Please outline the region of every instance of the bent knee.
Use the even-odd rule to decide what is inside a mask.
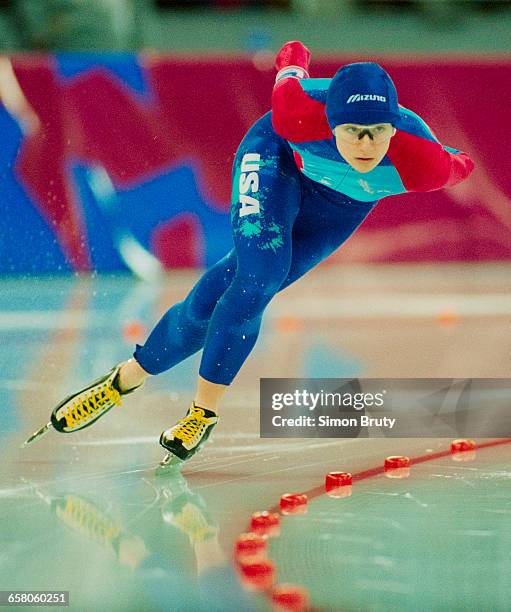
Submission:
[[[235,279],[229,289],[220,301],[231,310],[235,307],[238,312],[243,312],[244,316],[249,318],[261,313],[279,290],[286,275],[269,275],[263,278],[255,277],[251,275],[240,276]]]

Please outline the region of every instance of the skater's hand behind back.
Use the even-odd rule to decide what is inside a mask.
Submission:
[[[299,67],[308,72],[309,63],[310,63],[311,54],[308,48],[299,41],[289,41],[283,45],[276,56],[275,63],[275,68],[279,71],[290,66],[294,66]]]

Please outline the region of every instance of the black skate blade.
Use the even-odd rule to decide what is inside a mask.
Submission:
[[[50,422],[45,425],[35,432],[22,444],[20,448],[24,448],[46,434],[52,426],[51,420]]]

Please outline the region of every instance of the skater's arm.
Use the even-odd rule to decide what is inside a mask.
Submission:
[[[282,137],[293,142],[301,142],[331,138],[332,133],[327,121],[324,103],[314,98],[304,89],[302,79],[309,79],[309,72],[310,52],[300,41],[290,41],[283,46],[277,55],[275,65],[277,72],[276,80],[272,95],[272,123],[275,130]]]
[[[393,138],[387,155],[398,171],[404,186],[409,191],[426,192],[456,185],[466,179],[474,169],[474,163],[466,153],[442,145],[429,127],[418,115],[401,107],[401,121],[396,134]]]

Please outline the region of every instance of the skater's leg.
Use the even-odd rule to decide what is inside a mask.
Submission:
[[[210,341],[203,357],[196,398],[198,404],[216,404],[235,373],[250,351],[257,338],[262,312],[287,275],[290,263],[292,226],[298,212],[301,194],[298,173],[287,144],[273,132],[269,115],[258,122],[241,143],[233,165],[233,181],[232,216],[235,250],[205,274],[184,302],[173,306],[158,323],[143,347],[138,347],[134,357],[144,371],[155,374],[165,371],[203,347],[207,331]],[[231,350],[234,368],[228,364],[224,367],[233,374],[219,379],[209,378],[213,370],[206,365],[216,359],[217,352],[226,353],[215,367],[222,369],[222,361],[228,357]],[[216,314],[216,321],[210,325],[213,308]],[[244,269],[239,270],[241,250]],[[223,348],[224,338],[233,344]]]
[[[120,367],[117,383],[120,391],[122,392],[140,386],[150,374],[142,368],[135,358],[131,358]]]
[[[261,248],[264,238],[259,241],[249,241],[235,229],[235,244],[238,257],[237,273],[232,283],[220,300],[212,316],[200,369],[203,387],[208,381],[229,385],[256,342],[263,310],[275,293],[276,286],[279,292],[305,274],[333,252],[352,235],[374,207],[375,202],[367,203],[348,201],[343,195],[313,186],[306,180],[302,179],[300,192],[297,188],[280,186],[274,190],[284,195],[274,214],[274,205],[270,199],[265,200],[265,214],[269,219],[269,223],[291,230],[293,234],[282,232],[284,251]],[[281,202],[293,202],[293,197],[300,198],[300,210],[292,222],[284,217],[294,208]],[[280,275],[288,264],[282,267],[282,258],[287,243],[292,257],[288,273],[282,281]],[[215,401],[218,410],[219,396]]]
[[[292,260],[293,226],[301,205],[301,187],[297,169],[293,161],[288,145],[273,132],[267,117],[259,126],[263,128],[242,143],[236,157],[234,169],[232,220],[234,241],[237,259],[236,272],[231,283],[218,301],[209,323],[199,373],[198,393],[186,416],[170,429],[163,432],[159,442],[171,453],[185,460],[191,457],[206,440],[217,421],[218,402],[230,383],[236,375],[256,342],[264,310],[288,275]]]
[[[289,273],[280,289],[281,291],[300,278],[339,248],[359,227],[374,208],[377,202],[360,202],[354,201],[341,194],[313,182],[302,176],[302,190],[303,196],[301,209],[293,228],[293,256]]]
[[[272,131],[268,117],[266,125],[264,118],[261,122],[263,129],[244,140],[237,154],[234,166],[233,194],[231,215],[237,262],[236,272],[230,285],[218,301],[210,320],[199,372],[204,380],[217,385],[229,385],[236,375],[255,344],[259,333],[263,312],[288,275],[291,263],[293,246],[293,226],[300,209],[302,195],[299,175],[288,145]]]
[[[199,350],[203,347],[210,317],[219,298],[229,285],[234,275],[236,267],[236,257],[233,250],[220,261],[204,273],[184,301],[172,306],[157,324],[142,347],[137,345],[134,357],[141,370],[132,373],[136,376],[143,376],[142,370],[150,374],[158,374],[167,370]]]
[[[322,186],[316,186],[308,179],[301,177],[297,186],[293,182],[296,175],[282,162],[284,171],[271,181],[266,179],[264,171],[260,172],[260,180],[263,187],[267,181],[271,186],[262,198],[265,210],[255,222],[260,230],[266,222],[266,227],[279,228],[279,241],[272,248],[268,248],[268,235],[261,231],[257,231],[253,237],[250,225],[250,231],[244,233],[239,230],[243,219],[233,214],[234,241],[238,259],[237,271],[233,281],[221,298],[212,316],[200,368],[200,374],[207,381],[225,385],[229,385],[253,347],[257,338],[264,308],[275,294],[302,276],[331,254],[352,235],[374,207],[375,202],[355,202]],[[288,271],[283,279],[282,274],[289,265]],[[271,194],[278,194],[278,199]],[[286,260],[291,254],[291,261]]]
[[[90,425],[116,405],[121,405],[121,397],[140,386],[148,375],[157,372],[157,366],[162,367],[161,371],[183,359],[203,346],[208,319],[218,298],[228,285],[234,273],[236,258],[233,251],[206,272],[183,302],[171,308],[152,332],[148,341],[144,347],[137,347],[135,358],[116,366],[108,373],[81,390],[67,397],[53,409],[50,422],[57,431],[68,432],[76,431]],[[40,437],[49,429],[49,424],[28,438],[28,443]],[[165,343],[166,338],[170,338],[170,349]],[[140,352],[141,358],[137,359]]]
[[[227,385],[213,383],[198,375],[197,388],[194,398],[194,404],[198,406],[206,407],[218,414],[220,402],[228,388]]]
[[[369,203],[346,201],[345,196],[334,194],[330,191],[312,186],[305,178],[302,182],[302,199],[300,211],[295,220],[292,231],[292,257],[290,269],[285,279],[279,287],[279,291],[290,285],[330,255],[352,235],[374,207],[374,202]],[[227,385],[215,384],[199,376],[198,392],[195,397],[195,405],[206,406],[218,414],[220,401],[228,387]],[[239,255],[243,261],[246,247],[243,240],[238,246]],[[222,298],[222,303],[228,296],[227,291]],[[244,286],[256,286],[245,281]],[[239,271],[246,267],[240,262]],[[235,316],[230,316],[230,322],[235,321]],[[251,339],[254,346],[256,335]],[[262,319],[258,316],[257,323]]]

